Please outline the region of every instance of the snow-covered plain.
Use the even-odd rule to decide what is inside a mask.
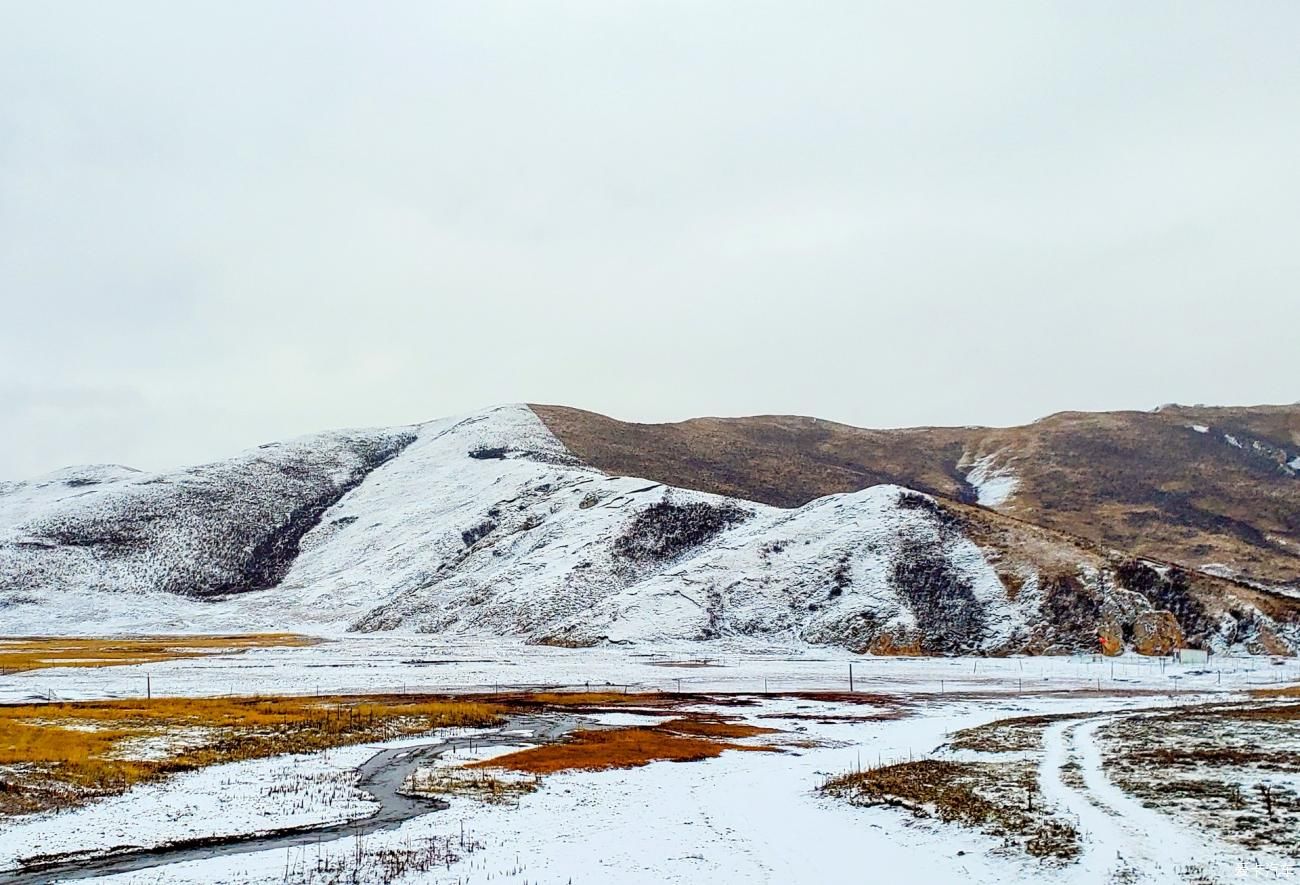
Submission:
[[[861,715],[862,708],[842,702],[771,697],[750,708],[723,710],[753,723],[781,729],[811,744],[779,754],[728,752],[716,759],[693,763],[657,763],[631,770],[562,774],[546,777],[541,789],[507,805],[486,804],[467,797],[450,797],[451,808],[414,818],[393,831],[306,847],[213,858],[102,878],[111,883],[269,883],[286,881],[286,870],[303,871],[302,881],[329,881],[310,875],[320,859],[418,844],[423,840],[467,833],[475,849],[448,869],[405,876],[396,881],[436,883],[693,883],[697,882],[828,883],[898,879],[933,882],[1109,882],[1117,853],[1145,860],[1134,882],[1182,882],[1180,851],[1212,863],[1210,871],[1234,873],[1228,881],[1293,882],[1297,867],[1232,850],[1157,813],[1141,828],[1089,803],[1132,801],[1113,795],[1097,760],[1083,773],[1090,783],[1085,794],[1054,787],[1048,799],[1082,826],[1086,849],[1079,862],[1039,861],[1003,846],[997,838],[890,809],[852,807],[815,792],[825,778],[868,764],[919,758],[935,750],[952,731],[1005,717],[1041,713],[1107,712],[1172,702],[1146,697],[1007,697],[997,701],[932,698],[906,719],[880,721],[843,721],[825,717]],[[89,810],[64,816],[63,824],[72,832]],[[221,784],[209,781],[220,802]]]
[[[101,800],[73,812],[49,813],[0,822],[0,869],[15,866],[20,858],[36,855],[102,851],[127,847],[148,848],[175,840],[246,833],[310,824],[323,824],[363,817],[375,808],[372,800],[353,785],[355,768],[376,752],[371,745],[358,745],[317,753],[228,763],[181,774],[167,781],[139,786],[124,794]]]
[[[1111,659],[1092,655],[995,658],[862,656],[836,648],[814,648],[801,643],[773,644],[737,639],[698,643],[679,642],[573,649],[529,645],[516,639],[345,634],[311,646],[250,649],[244,652],[128,666],[47,669],[0,675],[0,702],[144,697],[148,681],[155,695],[185,696],[391,692],[488,692],[500,689],[555,687],[574,688],[614,686],[616,690],[763,692],[846,690],[851,665],[858,690],[950,693],[1015,694],[1019,692],[1137,689],[1155,691],[1219,691],[1271,686],[1300,680],[1300,659],[1218,655],[1203,667],[1168,663],[1163,659],[1131,655]]]
[[[846,808],[812,793],[824,776],[852,768],[863,749],[897,760],[940,744],[946,731],[980,721],[982,715],[965,709],[910,722],[818,727],[817,736],[853,745],[776,755],[731,752],[717,759],[694,763],[656,763],[640,769],[552,776],[540,791],[522,798],[517,807],[484,805],[457,799],[449,811],[414,820],[382,839],[393,845],[459,829],[461,823],[486,847],[430,882],[485,881],[515,883],[694,883],[698,882],[819,883],[855,881],[869,869],[876,875],[890,868],[930,881],[997,881],[1005,876],[1006,859],[987,854],[993,840],[980,835],[919,825],[899,815]],[[187,865],[187,869],[167,872],[173,882],[280,881],[286,859],[280,851],[245,858],[233,875],[227,862]],[[780,702],[759,712],[776,712],[798,706]],[[766,718],[756,721],[769,727],[794,724]],[[1035,865],[1023,864],[1023,875],[1032,875]],[[831,707],[826,712],[850,712],[849,708]]]
[[[1221,658],[1201,669],[1147,658],[869,658],[796,644],[781,648],[716,642],[705,659],[698,644],[577,650],[439,638],[362,635],[308,646],[122,667],[44,670],[0,677],[0,700],[140,696],[148,672],[155,694],[205,695],[235,692],[472,691],[543,685],[680,692],[745,692],[756,705],[718,710],[814,743],[778,754],[733,752],[699,763],[656,763],[636,770],[550,775],[540,790],[504,807],[452,796],[452,807],[364,837],[366,851],[396,848],[467,831],[479,847],[444,871],[406,877],[411,882],[609,883],[729,881],[785,883],[856,882],[866,871],[938,882],[1091,881],[1096,851],[1078,864],[1043,863],[1001,847],[998,839],[886,809],[858,809],[814,792],[826,777],[861,765],[925,757],[954,730],[1006,717],[1034,713],[1105,712],[1239,696],[1242,689],[1300,680],[1300,665],[1291,659]],[[347,775],[377,749],[368,745],[315,754],[225,765],[151,785],[81,809],[10,824],[0,832],[0,866],[22,855],[154,844],[191,836],[253,831],[365,814],[369,806]],[[284,882],[286,868],[310,873],[320,858],[356,853],[356,840],[338,839],[317,846],[241,854],[169,865],[103,879],[108,882]],[[847,691],[850,663],[856,692],[883,693],[907,705],[908,717],[867,720],[880,706],[782,696],[779,691]],[[1080,813],[1089,840],[1127,852],[1138,836]],[[643,714],[603,716],[604,725],[643,724]],[[1265,865],[1241,881],[1288,881]],[[1055,797],[1072,814],[1090,798]],[[709,710],[710,702],[692,701],[691,710]],[[1160,849],[1147,839],[1144,852]]]

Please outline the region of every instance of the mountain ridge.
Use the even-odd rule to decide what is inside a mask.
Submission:
[[[887,482],[830,494],[788,508],[608,468],[554,431],[545,408],[512,405],[405,427],[327,433],[259,447],[227,461],[155,474],[112,471],[97,478],[63,470],[58,479],[0,485],[0,627],[11,633],[74,629],[161,630],[175,627],[488,633],[559,645],[747,638],[837,645],[864,653],[1009,654],[1092,650],[1158,652],[1183,643],[1260,652],[1289,652],[1297,647],[1300,600],[1212,574],[1153,561],[993,508]],[[967,460],[960,480],[984,468],[977,491],[997,490],[999,463]],[[820,466],[817,450],[789,459],[794,469]],[[730,481],[744,480],[743,458],[732,458]]]
[[[1166,406],[1151,412],[1059,412],[1028,425],[1006,428],[961,427],[876,430],[794,416],[692,419],[668,424],[631,424],[571,407],[533,405],[541,420],[579,457],[607,471],[633,473],[678,485],[785,506],[796,506],[821,495],[852,490],[876,483],[894,483],[966,503],[985,503],[998,511],[1135,553],[1199,569],[1218,562],[1232,575],[1267,584],[1300,586],[1300,406],[1220,407]],[[1002,496],[980,502],[981,485],[970,480],[1003,480]]]

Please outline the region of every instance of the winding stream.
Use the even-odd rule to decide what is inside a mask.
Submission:
[[[0,885],[25,885],[92,878],[113,874],[134,872],[193,860],[312,845],[326,841],[395,829],[407,820],[450,806],[437,798],[407,795],[399,792],[408,775],[423,764],[428,764],[449,750],[481,746],[552,743],[582,723],[577,717],[564,715],[521,715],[510,718],[494,732],[452,737],[424,744],[380,750],[358,768],[358,787],[371,795],[379,804],[379,810],[366,817],[337,823],[300,826],[265,832],[194,838],[150,848],[125,848],[104,853],[35,862],[16,870],[0,871]]]

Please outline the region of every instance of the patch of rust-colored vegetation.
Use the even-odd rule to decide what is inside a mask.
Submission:
[[[501,706],[458,699],[409,696],[338,696],[334,697],[184,698],[0,706],[0,816],[73,806],[98,797],[121,793],[133,785],[220,763],[321,750],[351,744],[423,733],[438,727],[485,726],[498,722]],[[132,752],[144,740],[159,748],[147,753]]]
[[[923,817],[932,817],[1002,837],[1007,845],[1015,845],[1035,857],[1067,860],[1076,857],[1080,850],[1078,830],[1046,812],[1032,765],[1007,763],[971,763],[929,759],[883,766],[833,777],[821,786],[823,792],[862,807],[883,806],[901,808]]]
[[[757,704],[752,698],[730,695],[684,694],[661,692],[581,691],[504,692],[493,696],[494,700],[516,709],[527,710],[563,709],[571,712],[598,713],[617,710],[623,712],[642,710],[658,712],[685,704],[700,703],[724,707],[748,707]]]
[[[0,673],[13,673],[53,667],[100,667],[141,664],[200,657],[215,654],[239,653],[252,648],[295,647],[315,644],[320,640],[293,634],[269,633],[220,636],[157,636],[122,638],[81,638],[27,637],[0,639]]]
[[[1256,689],[1251,691],[1250,694],[1259,698],[1277,698],[1300,697],[1300,685],[1290,685],[1286,686],[1266,689]]]
[[[728,722],[719,719],[690,717],[675,719],[652,726],[575,731],[563,742],[531,748],[472,764],[472,768],[498,769],[540,775],[564,771],[584,770],[589,771],[639,767],[657,761],[696,761],[717,757],[727,750],[752,751],[774,751],[771,745],[737,744],[733,740],[775,733],[773,729]]]

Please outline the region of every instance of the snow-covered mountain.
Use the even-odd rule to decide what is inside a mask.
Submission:
[[[411,427],[330,433],[262,447],[228,461],[157,475],[111,466],[69,469],[31,482],[0,484],[0,630],[9,633],[85,633],[106,630],[223,630],[284,629],[488,633],[564,645],[742,636],[804,641],[876,652],[989,653],[1097,648],[1098,638],[1150,652],[1184,640],[1279,651],[1295,643],[1287,602],[1282,598],[1206,575],[1152,567],[985,510],[887,484],[825,497],[788,509],[603,473],[572,455],[528,406],[514,405]]]

